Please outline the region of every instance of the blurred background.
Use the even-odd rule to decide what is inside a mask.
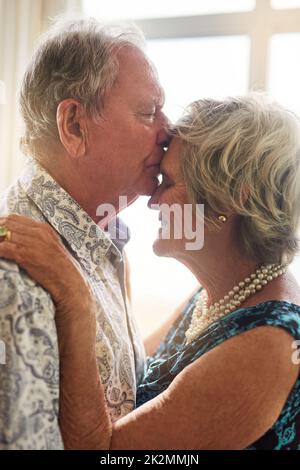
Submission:
[[[61,14],[70,15],[79,14],[96,17],[102,20],[134,20],[146,35],[149,55],[157,66],[161,82],[166,92],[165,113],[175,121],[189,102],[202,97],[220,97],[245,93],[251,89],[267,90],[281,103],[300,115],[300,60],[300,0],[152,0],[148,2],[141,0],[0,0],[0,192],[12,183],[24,164],[24,156],[19,152],[18,140],[22,124],[18,112],[17,92],[23,72],[38,36],[47,29],[53,17]],[[155,257],[152,252],[152,244],[158,229],[158,214],[146,208],[147,198],[141,198],[121,215],[131,229],[132,235],[127,251],[131,266],[131,276],[134,311],[138,318],[142,334],[145,336],[155,329],[197,285],[196,280],[184,267],[174,260]],[[298,257],[291,266],[300,283],[300,261]]]

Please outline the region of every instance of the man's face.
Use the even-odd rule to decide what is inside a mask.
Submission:
[[[164,100],[163,90],[159,84],[154,70],[142,52],[134,48],[124,48],[119,54],[119,72],[117,80],[104,102],[104,107],[99,123],[90,121],[89,130],[89,155],[94,161],[93,167],[95,171],[91,178],[97,178],[97,167],[101,166],[101,174],[105,173],[107,179],[98,183],[107,186],[108,202],[112,200],[114,196],[125,195],[132,200],[138,195],[150,195],[157,189],[160,163],[164,153],[163,147],[169,139],[165,129],[168,121],[162,111]]]

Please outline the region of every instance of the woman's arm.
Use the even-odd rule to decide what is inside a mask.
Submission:
[[[254,329],[226,341],[201,357],[177,375],[167,390],[117,422],[113,426],[111,449],[221,449],[243,449],[254,442],[267,432],[278,418],[286,400],[298,376],[299,366],[294,365],[291,359],[293,338],[281,328],[265,326]]]
[[[55,320],[57,329],[60,363],[59,423],[64,443],[66,449],[108,449],[111,436],[111,421],[106,408],[103,388],[99,377],[95,350],[96,328],[94,299],[89,287],[79,270],[76,262],[65,248],[59,236],[48,224],[39,222],[17,215],[11,215],[6,218],[0,220],[0,226],[5,226],[11,231],[12,235],[11,241],[0,241],[0,257],[15,261],[36,281],[40,283],[51,295],[56,308]]]
[[[112,430],[110,417],[106,405],[104,393],[98,370],[95,348],[95,305],[88,291],[82,291],[81,294],[76,293],[71,298],[66,300],[62,305],[58,304],[56,311],[56,321],[58,336],[60,363],[60,389],[59,412],[59,423],[64,444],[66,449],[109,449]],[[64,321],[67,315],[68,320]],[[77,289],[75,285],[74,293]]]
[[[293,338],[282,329],[273,327],[260,327],[230,339],[210,351],[182,371],[173,381],[165,392],[118,421],[111,427],[97,368],[94,346],[94,317],[88,289],[74,275],[73,280],[80,295],[69,303],[70,290],[65,296],[56,285],[55,292],[58,296],[56,317],[61,354],[61,387],[62,403],[60,413],[63,437],[67,448],[109,449],[241,449],[251,444],[265,433],[277,419],[299,373],[299,367],[293,364],[291,358]],[[52,263],[53,257],[49,257],[48,242],[43,248],[43,260],[38,260],[37,254],[31,253],[30,262],[23,249],[22,266],[42,284],[53,286],[45,277],[45,270],[32,268],[32,264],[46,267]],[[13,250],[7,242],[0,244],[0,256],[11,249],[8,257],[13,258]],[[79,302],[85,302],[85,308],[90,314],[85,315],[78,307]],[[63,270],[56,268],[56,284]],[[64,264],[64,277],[68,272],[68,263]]]

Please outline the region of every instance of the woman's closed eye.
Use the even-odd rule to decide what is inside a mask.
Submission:
[[[166,174],[162,172],[161,175],[162,173],[162,178],[161,185],[165,186],[164,187],[164,188],[168,188],[173,185],[173,182],[171,178]]]

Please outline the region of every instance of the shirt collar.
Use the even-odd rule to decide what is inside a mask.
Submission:
[[[30,159],[23,173],[19,179],[21,185],[29,197],[38,207],[47,220],[63,238],[75,253],[78,260],[85,270],[92,273],[100,263],[104,256],[113,255],[114,259],[122,260],[122,256],[120,252],[112,241],[109,234],[102,230],[79,205],[50,175],[44,168],[34,160]]]
[[[114,230],[110,231],[110,225],[105,229],[106,233],[108,233],[112,241],[119,250],[121,252],[123,251],[124,247],[129,241],[131,237],[130,231],[129,228],[119,216],[118,216],[111,222],[114,222],[113,229]]]

